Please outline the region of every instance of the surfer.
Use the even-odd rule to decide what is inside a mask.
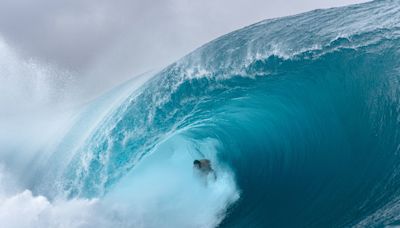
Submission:
[[[206,178],[207,178],[209,174],[213,174],[214,180],[217,178],[215,171],[213,170],[211,165],[211,161],[207,159],[203,159],[199,160],[194,160],[193,163],[194,169],[198,170],[201,175],[202,176]]]

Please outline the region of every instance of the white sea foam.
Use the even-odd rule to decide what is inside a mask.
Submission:
[[[1,169],[0,174],[0,220],[4,227],[97,227],[211,227],[217,226],[224,217],[228,207],[238,199],[239,195],[234,182],[232,173],[227,169],[218,165],[215,159],[213,142],[209,141],[197,144],[205,154],[213,160],[218,177],[215,182],[211,176],[206,183],[193,174],[192,165],[193,158],[201,158],[196,154],[193,142],[188,142],[179,137],[163,143],[155,152],[144,160],[115,186],[111,190],[109,194],[100,199],[50,199],[41,195],[35,195],[28,189],[21,188],[15,178]]]
[[[229,169],[222,167],[217,163],[216,157],[215,144],[211,141],[194,143],[185,140],[180,137],[175,137],[161,144],[150,156],[149,156],[134,168],[130,174],[124,177],[118,185],[114,187],[111,193],[105,198],[105,202],[129,209],[133,217],[137,219],[137,223],[143,225],[143,227],[214,227],[219,224],[224,217],[227,208],[239,198],[239,193],[235,184],[232,173]],[[201,179],[194,175],[192,167],[193,159],[200,158],[205,155],[211,159],[218,176],[216,182],[210,176],[206,183]],[[202,151],[203,155],[197,154],[195,145]]]

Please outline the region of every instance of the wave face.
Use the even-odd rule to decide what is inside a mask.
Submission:
[[[400,1],[388,0],[325,10],[318,10],[294,16],[263,21],[218,38],[157,73],[139,88],[121,94],[121,87],[113,90],[88,107],[49,159],[53,165],[48,165],[45,172],[37,172],[42,179],[32,185],[34,190],[55,198],[62,194],[67,198],[100,198],[107,202],[128,202],[137,206],[136,210],[148,209],[138,214],[144,227],[168,226],[197,227],[313,227],[378,226],[394,224],[399,218],[398,208],[400,197],[400,83]],[[206,157],[211,159],[220,178],[216,183],[204,188],[191,176],[193,159]],[[122,97],[104,105],[99,104],[117,94]],[[91,118],[90,126],[81,126]],[[162,218],[164,223],[156,223]]]

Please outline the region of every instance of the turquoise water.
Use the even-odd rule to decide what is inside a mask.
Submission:
[[[399,214],[396,210],[400,194],[399,158],[400,128],[400,2],[387,0],[325,10],[318,10],[294,16],[263,21],[218,38],[157,73],[141,87],[130,92],[112,105],[100,105],[109,96],[121,93],[122,88],[117,88],[94,102],[80,118],[94,119],[98,110],[108,109],[107,113],[84,130],[79,123],[66,136],[52,159],[63,162],[63,166],[49,167],[51,175],[44,175],[42,183],[33,186],[52,195],[63,195],[68,198],[94,198],[128,201],[135,205],[136,198],[130,195],[146,192],[141,186],[151,187],[155,183],[161,183],[160,190],[148,197],[163,205],[171,205],[162,216],[178,221],[177,214],[199,205],[198,199],[208,198],[206,205],[214,207],[217,220],[205,226],[236,227],[313,227],[382,226],[395,223]],[[192,159],[210,157],[218,173],[227,179],[216,184],[216,189],[230,189],[207,195],[209,191],[185,190],[188,185],[196,185],[190,174]],[[80,136],[85,140],[76,146],[65,149],[65,145],[74,144]],[[176,204],[180,205],[179,210],[170,209]],[[171,223],[166,220],[165,227],[172,227]],[[168,196],[163,195],[164,190],[170,192]],[[193,213],[202,213],[207,207]],[[81,134],[78,138],[75,132],[86,132]]]

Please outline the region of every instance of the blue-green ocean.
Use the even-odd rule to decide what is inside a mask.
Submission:
[[[62,198],[67,200],[94,199],[99,200],[102,208],[114,208],[110,212],[97,214],[98,218],[109,217],[121,227],[373,227],[381,227],[399,224],[400,218],[400,0],[382,0],[344,7],[313,11],[297,15],[263,21],[225,35],[204,45],[176,62],[161,70],[149,73],[147,81],[140,86],[133,88],[134,81],[129,81],[91,102],[76,118],[75,123],[59,141],[44,168],[35,168],[31,189],[52,199]],[[193,175],[192,160],[209,158],[219,178],[205,185]]]

